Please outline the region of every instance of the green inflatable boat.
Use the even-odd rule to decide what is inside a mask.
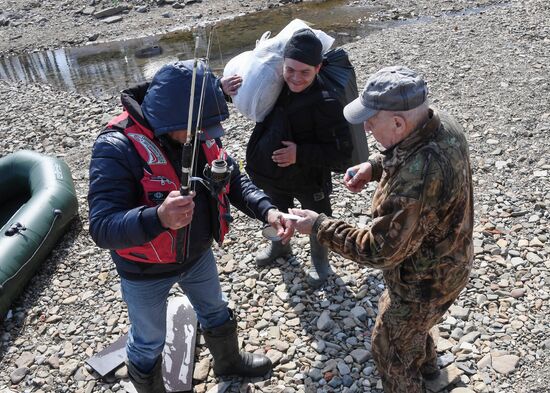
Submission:
[[[41,263],[55,246],[60,237],[66,230],[71,220],[77,215],[78,209],[73,181],[68,166],[61,160],[30,151],[20,151],[0,158],[0,320],[3,319],[11,303],[22,291]]]

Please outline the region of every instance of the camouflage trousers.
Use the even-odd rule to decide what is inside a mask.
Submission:
[[[437,357],[434,342],[429,331],[439,320],[452,303],[454,299],[442,305],[427,303],[408,302],[395,295],[391,294],[386,290],[382,295],[379,301],[379,312],[372,335],[372,354],[381,377],[385,393],[424,393],[422,374],[429,374],[437,371]]]

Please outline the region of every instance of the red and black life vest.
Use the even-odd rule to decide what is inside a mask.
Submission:
[[[148,206],[155,206],[161,203],[168,194],[172,191],[180,189],[180,180],[162,148],[155,138],[153,132],[133,120],[126,111],[110,121],[106,129],[121,129],[132,143],[140,156],[148,166],[143,168],[143,176],[141,180],[141,185],[143,192],[140,202]],[[142,245],[116,250],[117,254],[124,258],[138,262],[151,263],[176,263],[176,230],[166,230],[150,241]],[[229,191],[229,183],[218,196],[218,228],[214,234],[215,240],[221,245],[229,229],[226,217],[228,203],[226,195]],[[218,146],[215,140],[208,140],[201,144],[208,164],[219,158],[227,158],[226,152]]]

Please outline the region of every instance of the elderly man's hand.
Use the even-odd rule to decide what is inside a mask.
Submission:
[[[317,219],[319,214],[311,210],[289,209],[289,213],[296,215],[301,217],[295,224],[296,229],[303,234],[310,234],[312,230],[313,225]]]
[[[346,187],[349,190],[356,193],[361,191],[365,186],[365,185],[372,180],[372,167],[369,162],[365,162],[354,166],[347,169],[346,173],[343,180]]]
[[[179,191],[171,191],[162,203],[157,210],[157,214],[161,223],[164,228],[175,230],[185,227],[192,221],[194,208],[194,204],[193,199],[196,193],[192,192],[190,195],[182,196]]]
[[[279,236],[283,244],[287,244],[290,240],[294,232],[295,227],[294,222],[288,219],[285,219],[283,213],[276,209],[270,209],[267,214],[267,221],[271,226],[277,230],[277,236]]]
[[[235,75],[230,76],[222,77],[220,80],[223,92],[227,95],[230,96],[234,96],[237,94],[238,90],[242,84],[243,80],[241,76]]]

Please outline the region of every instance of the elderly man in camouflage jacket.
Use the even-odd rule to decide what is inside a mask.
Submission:
[[[344,114],[350,123],[364,122],[364,126],[385,149],[382,154],[348,170],[344,178],[345,185],[353,192],[358,192],[370,181],[380,181],[372,203],[373,221],[370,228],[358,229],[347,223],[307,210],[295,209],[291,212],[302,217],[296,224],[299,232],[316,234],[320,243],[350,259],[374,268],[382,269],[387,286],[378,303],[379,312],[372,335],[372,351],[386,393],[414,393],[423,391],[423,379],[431,379],[439,374],[434,343],[429,331],[445,313],[467,283],[473,260],[472,234],[473,228],[473,203],[471,173],[467,143],[461,126],[448,115],[428,107],[426,82],[413,71],[405,67],[387,67],[371,76],[360,97],[345,107]]]

